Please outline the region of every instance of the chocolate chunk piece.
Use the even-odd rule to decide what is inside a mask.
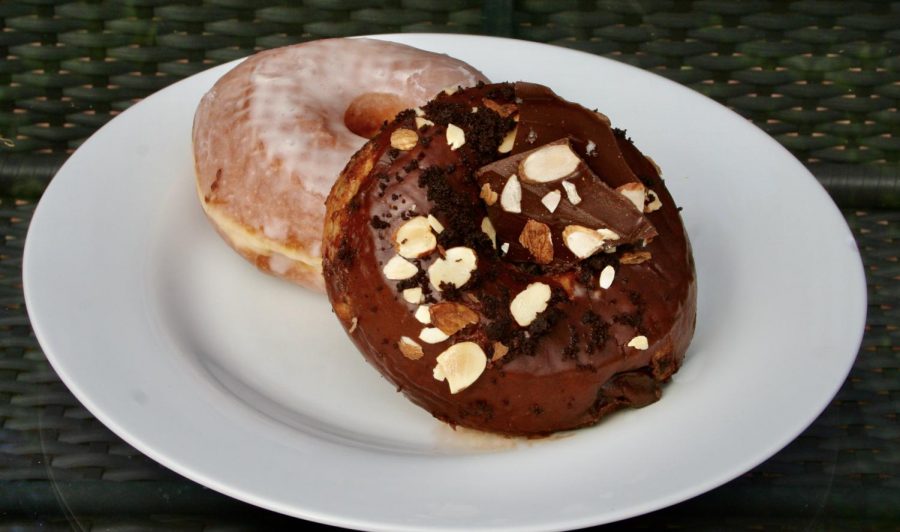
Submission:
[[[642,244],[656,236],[656,230],[647,217],[624,195],[605,184],[577,154],[569,138],[561,138],[536,148],[513,155],[481,167],[476,174],[480,190],[502,191],[500,201],[485,202],[499,242],[510,244],[506,259],[517,262],[535,262],[534,250],[523,244],[521,236],[527,225],[536,223],[549,227],[554,252],[541,255],[553,257],[551,262],[537,261],[542,264],[549,264],[552,270],[564,270],[597,251],[623,244]],[[573,228],[585,229],[585,235],[577,235],[572,240]],[[588,236],[596,236],[595,242],[584,242]],[[596,235],[586,234],[598,230]]]
[[[515,85],[516,96],[520,102],[517,136],[511,154],[515,154],[568,136],[576,153],[583,155],[588,166],[606,184],[613,188],[629,183],[639,183],[639,179],[623,156],[617,138],[606,117],[574,103],[563,100],[547,87],[518,81]]]

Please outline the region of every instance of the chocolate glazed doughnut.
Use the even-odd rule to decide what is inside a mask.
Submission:
[[[643,407],[660,399],[662,386],[680,366],[695,329],[696,290],[693,260],[680,215],[655,166],[605,116],[561,99],[545,86],[506,82],[441,94],[423,108],[402,112],[352,158],[328,197],[323,249],[326,288],[337,315],[365,358],[411,400],[447,423],[504,434],[535,436],[586,426],[623,407]]]

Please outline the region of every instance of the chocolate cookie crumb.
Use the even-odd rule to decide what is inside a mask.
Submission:
[[[564,359],[577,359],[578,350],[579,336],[576,328],[571,323],[568,326],[569,335],[569,339],[568,343],[564,349],[562,355]]]
[[[511,83],[501,83],[495,85],[487,91],[486,90],[485,96],[489,99],[497,101],[502,101],[506,103],[512,103],[515,99],[515,86]]]
[[[395,118],[395,122],[399,123],[406,122],[413,119],[415,116],[415,111],[411,109],[407,109],[397,114]]]
[[[352,264],[355,256],[355,254],[347,238],[342,238],[336,255],[337,260],[345,267],[349,268]]]
[[[390,224],[384,221],[376,215],[373,215],[370,223],[373,228],[379,230],[385,229],[391,226]]]
[[[407,164],[403,166],[403,170],[408,173],[413,171],[419,168],[419,160],[416,158],[412,158]]]
[[[587,310],[583,315],[581,320],[582,324],[587,325],[589,330],[586,346],[586,350],[589,354],[593,354],[596,349],[602,347],[606,342],[608,338],[608,334],[609,324],[603,321],[601,317],[591,310]]]

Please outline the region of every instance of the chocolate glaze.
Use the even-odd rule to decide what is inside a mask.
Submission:
[[[678,210],[654,167],[622,134],[612,130],[599,114],[563,100],[543,86],[519,83],[486,85],[439,96],[424,109],[431,124],[417,130],[414,112],[402,113],[352,158],[328,198],[324,243],[324,271],[329,298],[351,338],[370,363],[418,405],[451,424],[507,434],[536,436],[592,424],[607,414],[626,406],[641,407],[659,399],[662,385],[679,367],[694,331],[696,296],[693,261]],[[506,258],[479,228],[489,209],[479,197],[478,169],[506,156],[496,153],[503,136],[515,126],[515,112],[519,123],[513,155],[567,137],[594,173],[608,188],[641,180],[663,202],[660,210],[644,215],[658,234],[644,249],[651,257],[635,265],[634,246],[620,244],[614,254],[599,253],[587,259],[550,267]],[[409,218],[431,213],[445,228],[437,237],[439,249],[412,262],[420,269],[418,275],[402,281],[386,280],[381,267],[396,254],[391,235]],[[444,342],[429,344],[417,339],[422,326],[413,316],[417,306],[402,299],[402,289],[421,286],[427,302],[459,301],[479,314],[480,321],[457,332]],[[498,341],[509,350],[503,357],[491,362],[475,382],[457,394],[450,394],[447,383],[434,379],[435,358],[453,344],[465,341],[477,342],[491,359]],[[426,270],[446,248],[468,246],[478,254],[478,268],[463,287],[444,286],[442,291],[430,285]],[[553,293],[547,309],[527,327],[519,327],[509,313],[510,300],[535,280],[549,284]],[[415,147],[404,152],[390,147],[391,133],[400,128],[416,130],[420,139]],[[401,354],[397,344],[402,335],[419,342],[424,355],[414,361]],[[466,143],[454,152],[445,141],[448,123],[464,129]],[[615,268],[615,279],[608,289],[598,288],[598,275],[607,265]],[[626,346],[639,334],[649,338],[647,351]],[[513,110],[503,117],[494,110]]]

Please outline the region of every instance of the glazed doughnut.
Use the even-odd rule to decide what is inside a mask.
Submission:
[[[321,231],[325,212],[324,201],[333,183],[353,153],[400,111],[424,103],[446,87],[469,86],[485,79],[477,70],[458,60],[395,43],[369,39],[328,39],[270,50],[252,56],[224,75],[200,101],[194,120],[193,141],[197,187],[203,209],[219,233],[235,250],[262,270],[321,291]]]
[[[546,87],[522,82],[479,86],[439,96],[420,110],[403,112],[353,157],[328,197],[323,249],[325,286],[339,319],[367,360],[411,400],[449,424],[505,434],[535,436],[586,426],[623,407],[642,407],[659,399],[663,385],[680,366],[695,329],[696,287],[692,254],[680,215],[655,166],[604,115],[563,100]]]

